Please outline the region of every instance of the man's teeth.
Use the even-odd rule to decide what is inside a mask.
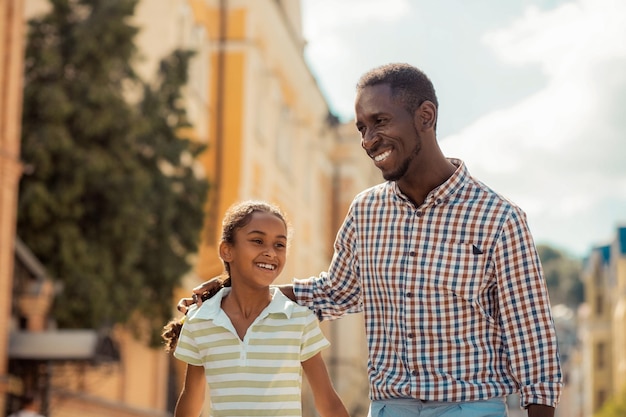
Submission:
[[[260,263],[256,265],[260,266],[259,267],[271,270],[273,270],[275,269],[275,265],[267,264],[263,263]]]
[[[389,151],[383,152],[383,153],[378,155],[374,157],[374,160],[377,162],[379,162],[385,159],[391,154],[391,150],[387,150]]]

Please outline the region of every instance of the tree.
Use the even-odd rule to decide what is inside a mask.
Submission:
[[[594,413],[594,417],[621,417],[626,416],[626,389],[619,394],[612,397],[607,401],[603,405],[600,410]]]
[[[143,203],[151,208],[150,231],[143,245],[144,251],[152,256],[143,256],[138,266],[146,276],[146,289],[149,295],[142,299],[142,309],[151,320],[154,329],[160,329],[171,314],[172,289],[180,284],[180,276],[189,269],[187,256],[197,250],[199,231],[203,223],[204,205],[209,185],[202,178],[196,158],[205,148],[184,135],[190,126],[186,118],[186,112],[182,102],[181,90],[187,82],[189,61],[193,54],[191,51],[176,50],[161,62],[158,80],[154,87],[144,83],[144,93],[140,111],[144,126],[139,138],[142,162],[147,169],[156,174],[151,176],[151,192]],[[156,303],[152,300],[166,300],[166,303]]]
[[[552,304],[564,304],[572,308],[575,308],[584,301],[583,288],[583,284],[581,280],[582,268],[581,261],[571,257],[557,249],[546,245],[538,245],[537,248],[542,265]]]
[[[170,92],[171,102],[154,96],[131,67],[136,54],[133,38],[139,30],[128,23],[138,0],[51,0],[52,11],[44,17],[31,21],[26,53],[22,146],[23,158],[35,171],[22,179],[18,204],[18,233],[47,268],[51,276],[63,283],[63,291],[56,297],[53,315],[62,328],[93,328],[125,322],[135,313],[151,318],[153,334],[169,317],[173,290],[189,267],[188,255],[196,250],[207,186],[204,180],[196,178],[187,159],[201,150],[186,139],[175,143],[177,129],[184,124],[184,111],[178,104],[179,91],[187,78],[178,76],[161,82]],[[126,96],[132,88],[140,89],[143,84],[146,96],[140,104],[130,104]],[[171,65],[172,72],[186,70],[188,56],[181,56],[180,66]],[[154,123],[158,115],[167,119],[168,123]],[[164,160],[169,164],[170,171],[164,171]]]

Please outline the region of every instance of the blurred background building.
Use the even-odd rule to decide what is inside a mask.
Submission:
[[[594,249],[588,258],[583,276],[585,288],[585,307],[581,314],[580,332],[581,348],[582,384],[583,416],[590,416],[599,411],[609,398],[626,398],[626,227],[618,227],[611,243]]]
[[[194,139],[208,146],[200,161],[211,185],[202,240],[194,269],[172,301],[172,307],[180,297],[189,295],[191,288],[223,271],[216,247],[224,210],[238,200],[256,198],[273,202],[284,208],[294,229],[288,263],[279,281],[288,283],[292,277],[308,277],[326,269],[331,259],[333,238],[355,193],[381,180],[377,170],[362,153],[355,127],[338,123],[305,60],[299,0],[139,0],[134,22],[141,30],[135,42],[143,59],[136,69],[146,80],[154,73],[160,58],[178,47],[195,51],[184,99]],[[165,416],[171,413],[184,376],[184,367],[160,350],[151,349],[135,339],[126,329],[117,327],[111,335],[101,335],[94,331],[63,332],[55,329],[48,315],[54,292],[53,277],[48,277],[44,267],[15,236],[15,208],[20,174],[19,141],[23,49],[27,19],[49,11],[48,0],[4,0],[0,10],[0,55],[7,58],[0,62],[0,110],[2,150],[0,232],[1,334],[0,347],[1,409],[24,390],[39,390],[44,396],[47,416]],[[321,325],[333,346],[324,354],[336,387],[354,416],[367,415],[366,344],[360,315]],[[313,401],[306,389],[303,403],[305,416],[314,416]]]
[[[5,395],[12,381],[8,374],[8,335],[13,277],[13,266],[16,210],[19,179],[22,171],[20,160],[20,144],[24,29],[23,6],[22,0],[5,0],[0,3],[0,309],[0,412],[5,412]]]

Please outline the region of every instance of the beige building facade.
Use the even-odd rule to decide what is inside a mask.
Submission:
[[[24,39],[23,0],[3,0],[0,4],[0,412],[4,411],[8,392],[12,389],[13,380],[8,373],[8,339],[11,319],[10,312],[12,288],[16,211],[19,179],[23,169],[20,159],[20,143],[23,72],[23,51]]]
[[[300,0],[141,0],[138,4],[134,22],[141,30],[136,40],[142,59],[136,67],[141,77],[148,80],[155,74],[159,60],[178,48],[195,50],[184,98],[192,128],[188,133],[208,148],[197,163],[211,184],[201,245],[194,268],[184,279],[184,284],[172,301],[187,295],[193,286],[222,272],[216,246],[223,212],[233,203],[243,199],[263,199],[280,205],[287,214],[294,232],[290,245],[288,262],[279,281],[285,283],[296,277],[306,277],[324,271],[330,262],[334,237],[353,197],[356,193],[382,180],[379,173],[360,148],[358,133],[352,123],[343,125],[330,113],[328,104],[304,59],[305,40],[302,31]],[[93,366],[85,363],[57,362],[50,370],[49,416],[168,416],[182,384],[184,367],[160,350],[150,349],[122,329],[116,329],[113,337],[119,352],[119,361]],[[365,416],[367,412],[367,349],[361,315],[321,324],[332,345],[324,354],[337,389],[354,416]],[[25,0],[25,19],[47,10],[46,0]],[[311,397],[305,385],[304,416],[315,415]]]
[[[595,248],[590,254],[584,271],[585,305],[581,319],[580,336],[582,347],[581,357],[583,388],[583,416],[590,417],[599,410],[606,401],[614,396],[626,396],[626,227],[618,227],[611,244]]]

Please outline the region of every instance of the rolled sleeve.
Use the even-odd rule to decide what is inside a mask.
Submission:
[[[556,332],[551,313],[549,298],[540,261],[523,213],[520,209],[512,211],[504,226],[497,250],[495,260],[499,278],[501,319],[506,346],[509,354],[511,371],[519,386],[521,406],[525,408],[530,404],[538,404],[556,406],[560,398],[562,387],[562,376],[557,345]]]

